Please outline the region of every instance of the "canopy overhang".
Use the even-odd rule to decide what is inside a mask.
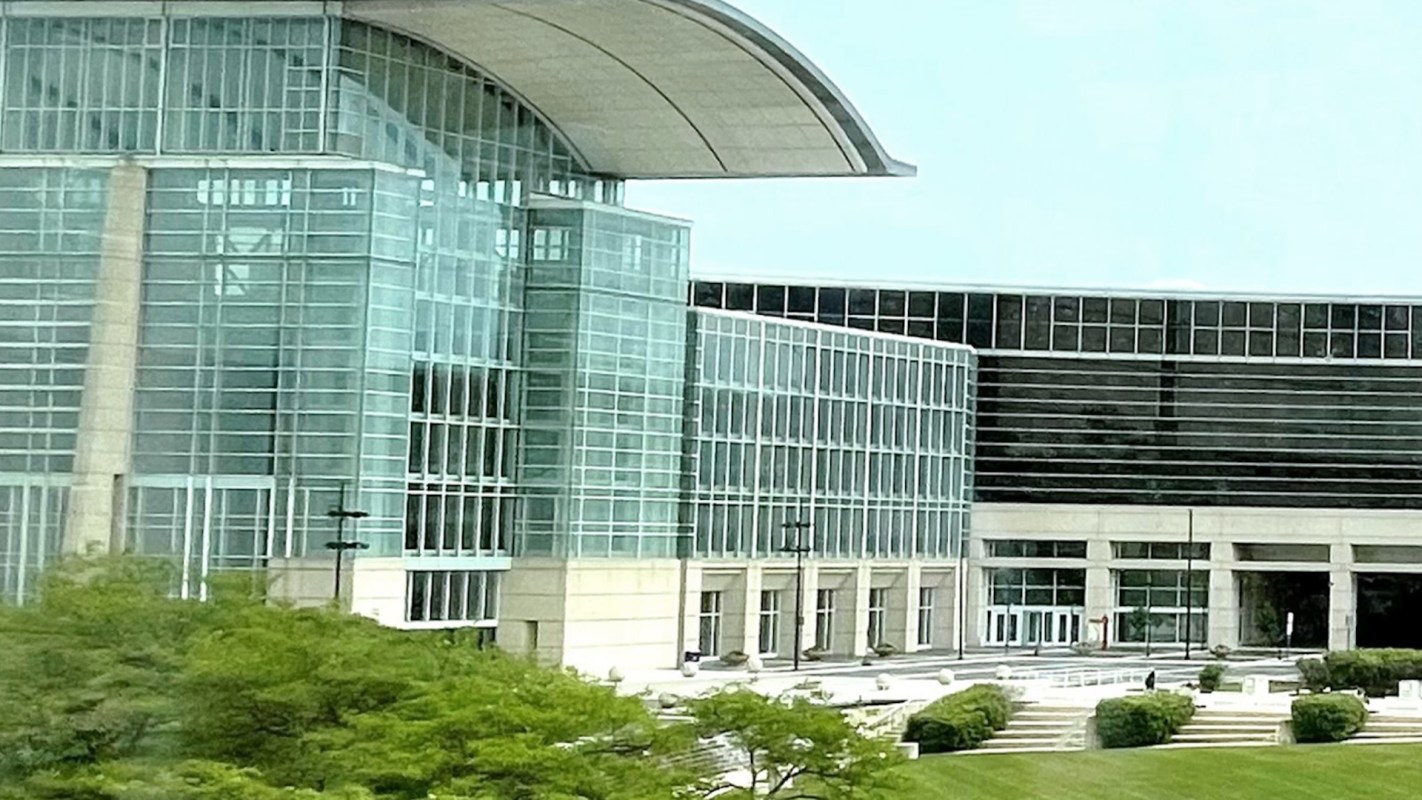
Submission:
[[[340,6],[345,16],[396,30],[427,42],[482,69],[517,94],[557,130],[590,173],[628,179],[913,175],[915,168],[890,157],[852,105],[815,65],[765,26],[720,0],[347,0]]]

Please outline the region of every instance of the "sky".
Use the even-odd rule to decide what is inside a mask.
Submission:
[[[693,274],[973,284],[1422,295],[1422,39],[1422,1],[1398,0],[730,0],[800,48],[847,94],[893,157],[918,165],[917,178],[639,183],[628,188],[628,205],[693,219]]]

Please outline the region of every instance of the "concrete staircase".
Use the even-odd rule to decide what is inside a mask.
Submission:
[[[965,751],[961,754],[978,754],[1024,752],[1052,752],[1084,749],[1086,724],[1092,712],[1089,708],[1032,704],[1023,704],[1018,706],[1006,728],[984,743],[976,750]]]
[[[1363,729],[1347,741],[1350,743],[1413,743],[1422,742],[1422,716],[1407,716],[1376,714],[1369,717]]]
[[[1198,709],[1193,719],[1182,728],[1165,747],[1183,748],[1190,747],[1265,746],[1278,744],[1280,727],[1287,717],[1277,713],[1243,710],[1221,709]]]

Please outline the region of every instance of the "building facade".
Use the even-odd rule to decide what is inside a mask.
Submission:
[[[1419,643],[1402,615],[1422,589],[1422,551],[1416,507],[1422,487],[1422,407],[1414,401],[1422,384],[1422,305],[1402,299],[1249,296],[836,286],[707,280],[694,286],[693,305],[970,345],[979,353],[973,535],[968,551],[967,638],[978,645],[1192,642],[1204,644],[1323,647]]]
[[[179,595],[201,598],[216,571],[267,570],[274,596],[303,603],[339,602],[393,626],[481,628],[507,646],[591,669],[675,663],[686,649],[789,651],[791,597],[781,596],[787,560],[773,536],[793,510],[814,550],[805,596],[826,599],[824,635],[845,656],[879,642],[931,647],[958,631],[946,589],[966,532],[973,362],[965,348],[687,312],[689,225],[623,207],[628,179],[905,175],[832,82],[777,34],[718,0],[554,0],[533,4],[291,0],[139,2],[17,0],[0,5],[0,597],[23,603],[46,565],[67,553],[129,551],[180,563]],[[727,354],[744,352],[769,373],[717,372]],[[727,470],[732,446],[757,465],[733,477]]]

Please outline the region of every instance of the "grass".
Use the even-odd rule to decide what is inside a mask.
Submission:
[[[1106,751],[1062,753],[925,757],[903,768],[908,784],[897,797],[907,800],[969,799],[1116,800],[1211,800],[1218,798],[1285,798],[1289,800],[1338,800],[1342,798],[1416,798],[1422,781],[1422,745],[1313,745],[1284,747]]]

